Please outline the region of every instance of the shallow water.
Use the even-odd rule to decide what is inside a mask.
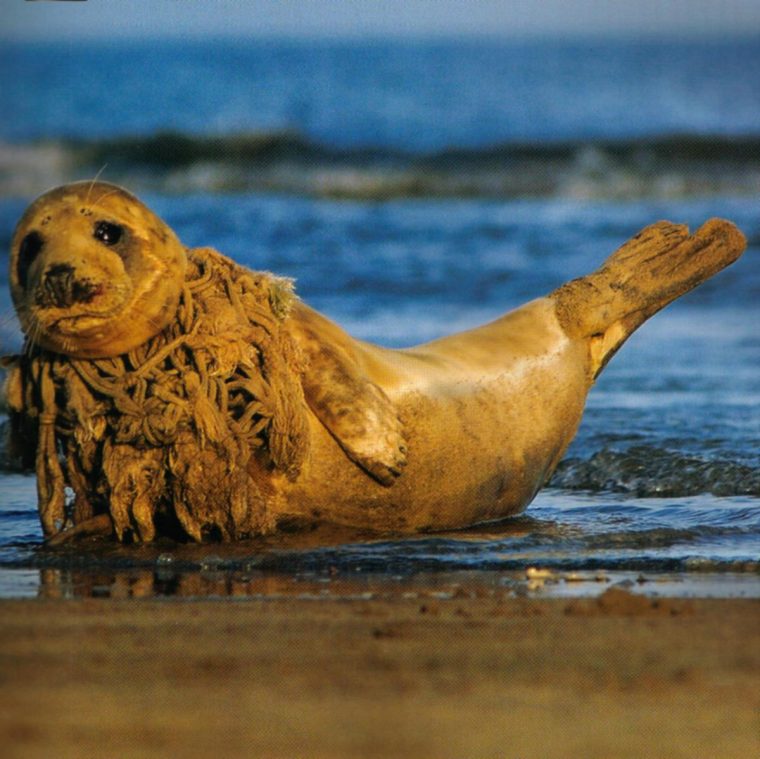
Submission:
[[[31,476],[0,470],[0,595],[205,595],[346,592],[364,593],[379,584],[416,577],[439,590],[475,577],[511,593],[591,593],[611,582],[651,581],[635,585],[641,591],[760,595],[760,265],[760,211],[756,196],[734,180],[725,142],[710,171],[724,183],[701,196],[674,168],[670,184],[652,183],[601,201],[574,180],[613,176],[610,164],[583,153],[573,181],[533,195],[435,197],[429,185],[420,196],[368,201],[360,192],[342,199],[316,197],[305,166],[287,154],[292,180],[288,193],[215,184],[214,176],[230,176],[228,164],[182,166],[197,183],[178,181],[178,166],[105,170],[137,177],[141,196],[191,245],[211,245],[247,265],[296,278],[299,295],[357,336],[391,346],[411,345],[484,322],[593,268],[640,228],[662,217],[696,226],[716,214],[736,221],[751,243],[742,260],[644,325],[607,367],[590,395],[582,427],[554,478],[522,517],[457,533],[392,539],[328,529],[229,546],[116,547],[95,541],[52,551],[42,546]],[[314,144],[371,147],[387,163],[398,149],[414,155],[452,145],[480,150],[495,142],[624,138],[681,132],[751,133],[760,123],[758,81],[747,74],[760,49],[746,42],[737,49],[677,47],[619,52],[596,48],[550,49],[526,62],[525,51],[455,49],[462,66],[445,68],[447,50],[403,48],[401,59],[355,56],[355,72],[328,47],[226,52],[205,60],[181,48],[163,50],[158,75],[197,95],[191,109],[179,93],[172,103],[155,104],[167,87],[145,74],[160,53],[144,48],[131,71],[120,71],[118,50],[103,56],[101,67],[85,67],[89,80],[66,86],[44,61],[61,61],[62,51],[4,51],[1,71],[13,87],[0,89],[17,118],[0,126],[15,161],[35,138],[95,140],[173,129],[196,137],[220,132],[294,129]],[[0,241],[5,251],[15,222],[39,182],[70,172],[33,146],[29,172],[0,152]],[[132,81],[132,95],[156,106],[137,110],[121,100],[95,118],[88,96],[106,91],[100,76]],[[2,266],[0,275],[0,337],[3,353],[21,347]],[[48,88],[38,101],[52,110],[31,114],[25,89]],[[230,94],[250,83],[255,69],[257,86],[219,106],[220,81]],[[547,582],[530,584],[525,571],[534,566],[554,573]],[[631,108],[632,94],[657,97],[658,108]],[[304,59],[313,80],[323,84],[313,88],[300,79]],[[251,66],[229,74],[239,53]],[[352,154],[349,174],[362,168],[364,159]],[[71,67],[89,52],[67,51]],[[511,97],[496,97],[497,82]],[[636,176],[649,176],[645,159]],[[206,108],[216,119],[198,120]],[[692,161],[685,174],[703,169]],[[566,577],[581,572],[581,583]]]

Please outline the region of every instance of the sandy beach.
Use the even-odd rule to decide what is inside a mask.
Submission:
[[[21,600],[0,602],[0,739],[5,757],[375,757],[750,757],[760,752],[760,601],[739,599],[651,599],[613,587],[597,598],[567,599],[495,598],[475,590],[444,599],[404,592],[369,600],[348,597],[326,600],[267,598],[236,600]]]

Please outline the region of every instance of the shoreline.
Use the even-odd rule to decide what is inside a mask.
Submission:
[[[0,737],[9,757],[209,756],[316,757],[610,757],[750,757],[760,749],[757,721],[760,668],[760,601],[744,599],[647,598],[613,586],[596,598],[548,599],[496,598],[473,587],[450,597],[413,597],[403,588],[376,599],[247,598],[242,600],[24,600],[0,601],[0,674],[4,685],[0,699]]]
[[[487,598],[496,601],[522,599],[532,600],[595,599],[611,589],[622,589],[634,595],[654,600],[659,598],[700,599],[760,599],[760,581],[755,563],[749,563],[744,571],[716,571],[589,569],[565,570],[544,566],[530,566],[525,569],[438,569],[407,571],[403,573],[370,571],[327,564],[314,569],[282,568],[276,571],[257,568],[256,560],[242,567],[211,554],[195,568],[177,566],[163,553],[153,567],[65,566],[0,566],[0,602],[16,600],[157,599],[181,602],[224,599],[251,600],[386,601],[400,595],[408,599]]]

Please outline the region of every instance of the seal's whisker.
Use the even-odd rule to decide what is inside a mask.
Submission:
[[[14,323],[14,322],[18,323],[19,320],[16,311],[11,306],[0,313],[0,329],[4,328]]]
[[[31,345],[35,345],[38,343],[38,339],[42,332],[41,326],[37,320],[33,320],[30,324],[29,330],[27,332],[27,337]]]
[[[94,187],[102,173],[103,173],[108,165],[109,164],[105,163],[96,174],[94,178],[92,179],[85,198],[85,207],[89,204],[90,195]]]
[[[61,352],[65,354],[69,354],[74,346],[73,341],[67,337],[62,337],[60,343],[61,341]]]
[[[23,352],[25,356],[30,358],[34,350],[37,346],[37,337],[41,330],[37,322],[32,322],[29,327],[28,331],[26,333],[26,338],[23,349]]]
[[[165,324],[162,320],[156,317],[150,317],[146,319],[149,326],[155,329],[156,334],[164,328]]]
[[[106,198],[112,195],[119,194],[121,191],[117,188],[105,193],[97,198],[97,199],[92,201],[88,210],[92,210],[92,208],[102,202]]]

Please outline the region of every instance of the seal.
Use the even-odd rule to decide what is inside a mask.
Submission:
[[[737,259],[746,245],[743,235],[729,222],[713,218],[691,236],[685,226],[658,221],[627,242],[598,269],[483,326],[408,349],[392,350],[357,340],[293,296],[291,283],[264,272],[251,272],[209,248],[185,249],[171,230],[135,197],[114,185],[98,182],[67,185],[41,196],[21,217],[10,246],[11,294],[27,339],[26,352],[12,363],[7,393],[16,432],[35,449],[42,525],[50,539],[106,528],[122,540],[148,541],[160,534],[196,539],[234,539],[317,522],[330,522],[389,534],[450,529],[503,518],[523,511],[549,477],[578,429],[588,391],[601,370],[630,334],[651,315]],[[63,497],[66,485],[74,492],[73,502]]]

